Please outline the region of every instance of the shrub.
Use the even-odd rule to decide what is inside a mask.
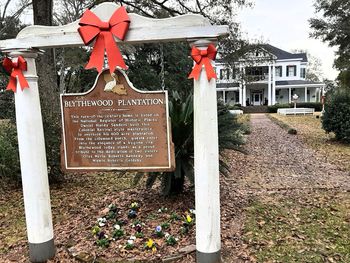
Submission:
[[[322,103],[318,102],[304,102],[302,103],[297,103],[297,108],[314,108],[316,112],[317,111],[322,111]],[[294,107],[294,103],[292,103],[291,102],[290,107]]]
[[[288,134],[295,135],[297,134],[297,130],[293,128],[289,128],[288,130]]]
[[[14,119],[15,106],[14,105],[14,96],[12,91],[3,91],[2,93],[0,89],[0,119]]]
[[[166,196],[182,193],[185,178],[189,179],[194,184],[194,162],[193,157],[194,153],[193,128],[193,96],[189,95],[186,99],[181,99],[179,93],[174,91],[169,102],[169,111],[171,119],[172,133],[172,137],[175,148],[175,156],[176,168],[174,172],[166,172],[162,173],[156,172],[148,173],[146,184],[148,188],[152,187],[157,178],[161,178],[162,194]],[[218,102],[218,128],[220,159],[220,172],[226,175],[229,171],[229,165],[224,162],[224,149],[231,149],[244,152],[242,148],[244,141],[242,128],[242,124],[237,121],[237,116],[230,113],[227,105]],[[137,173],[134,180],[135,185],[139,182],[144,173]]]
[[[324,130],[328,133],[330,132],[334,132],[337,140],[346,141],[344,142],[350,143],[350,90],[340,90],[328,95],[325,106],[325,111],[322,117],[322,126]]]
[[[302,103],[297,103],[297,108],[314,108],[316,112],[317,111],[322,111],[322,103],[316,102],[300,102]],[[278,104],[270,106],[268,106],[268,112],[271,113],[277,113],[277,110],[280,108],[292,108],[294,107],[294,103],[289,103],[291,104]]]
[[[0,176],[10,181],[18,183],[20,180],[20,168],[17,137],[16,127],[9,123],[0,123]]]
[[[268,106],[268,112],[271,113],[277,113],[277,110],[280,108],[290,108],[290,104],[274,104],[276,105]]]

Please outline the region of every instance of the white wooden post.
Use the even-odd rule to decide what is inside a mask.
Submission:
[[[268,69],[268,104],[269,106],[272,105],[272,101],[271,90],[272,87],[271,82],[271,67],[269,64]]]
[[[29,245],[30,260],[33,262],[44,262],[49,259],[54,257],[55,253],[52,218],[51,210],[46,157],[44,135],[37,80],[38,79],[36,71],[35,60],[37,53],[30,51],[24,51],[20,52],[14,51],[10,53],[10,57],[17,58],[20,54],[27,62],[27,71],[22,72],[29,83],[29,88],[22,91],[18,83],[15,96],[16,120],[22,181],[24,200],[26,222]]]
[[[220,262],[220,251],[221,247],[220,230],[220,200],[219,177],[219,161],[218,138],[217,106],[216,83],[215,78],[208,81],[206,71],[202,69],[199,79],[194,81],[194,161],[195,183],[196,232],[197,263],[216,263]],[[198,49],[205,49],[211,41],[202,39],[193,43]]]

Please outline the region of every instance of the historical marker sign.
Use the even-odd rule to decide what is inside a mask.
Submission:
[[[65,170],[126,170],[159,171],[174,170],[174,156],[170,133],[167,91],[141,91],[134,88],[122,71],[117,70],[112,74],[106,69],[98,77],[94,86],[90,91],[80,94],[61,94],[61,103],[63,126],[64,166]]]

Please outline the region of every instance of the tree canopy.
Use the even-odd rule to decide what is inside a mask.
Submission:
[[[340,70],[340,74],[338,78],[343,85],[350,86],[350,2],[347,0],[315,0],[315,5],[316,12],[322,16],[310,19],[310,25],[313,30],[311,34],[314,38],[320,39],[325,42],[327,42],[330,46],[338,48],[335,61],[335,67]]]

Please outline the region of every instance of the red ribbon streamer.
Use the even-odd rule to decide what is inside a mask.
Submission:
[[[96,40],[89,61],[85,68],[88,69],[95,67],[100,73],[103,67],[105,50],[106,50],[110,72],[113,73],[117,65],[124,69],[127,68],[119,49],[114,39],[113,35],[117,37],[121,40],[125,40],[124,39],[129,27],[130,20],[125,8],[120,6],[113,14],[108,22],[101,21],[94,13],[89,10],[85,11],[79,22],[80,27],[77,29],[85,45],[89,45],[95,38]]]
[[[191,52],[191,56],[196,63],[192,71],[189,76],[189,78],[193,78],[197,80],[198,80],[203,65],[204,65],[207,75],[208,80],[209,82],[212,78],[216,79],[217,77],[214,69],[211,63],[211,60],[214,60],[216,56],[217,51],[214,45],[210,44],[209,44],[206,50],[201,50],[193,46]]]
[[[11,90],[16,93],[17,81],[17,77],[21,87],[22,91],[26,88],[29,88],[29,85],[26,79],[23,74],[23,71],[27,71],[27,63],[23,57],[22,56],[18,56],[18,58],[17,62],[14,62],[10,59],[6,57],[3,61],[3,65],[4,69],[10,73],[10,77],[8,85],[6,89],[7,90]]]

